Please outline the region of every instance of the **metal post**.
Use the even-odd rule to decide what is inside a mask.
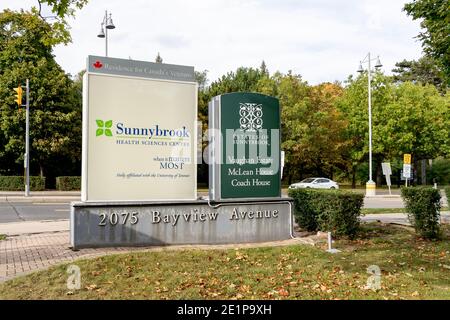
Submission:
[[[26,132],[25,153],[25,163],[24,161],[26,177],[25,188],[25,195],[27,198],[30,194],[30,181],[29,160],[30,156],[29,149],[29,79],[26,79]]]
[[[105,28],[105,52],[106,52],[105,56],[108,57],[108,28],[106,27],[107,23],[107,10],[105,10],[104,24]]]
[[[369,128],[369,180],[366,184],[366,196],[375,196],[376,192],[376,185],[372,177],[372,119],[371,96],[371,62],[370,51],[367,56],[368,68],[368,116],[369,124],[368,122]]]
[[[332,249],[332,243],[331,232],[328,232],[327,236],[328,240],[328,251],[331,251]]]
[[[371,64],[370,51],[368,54],[368,104],[369,124],[369,182],[373,182],[372,175],[372,122],[371,101]]]

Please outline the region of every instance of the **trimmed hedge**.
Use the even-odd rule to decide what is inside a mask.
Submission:
[[[440,218],[440,210],[441,206],[440,201],[441,198],[439,190],[431,187],[402,187],[401,192],[402,197],[405,201],[408,217],[409,220],[414,227],[417,233],[423,237],[429,239],[434,239],[439,238],[440,234],[439,222]]]
[[[81,188],[81,177],[79,176],[59,176],[61,177],[56,177],[56,189],[60,191],[65,191],[80,190]]]
[[[444,188],[447,200],[447,206],[450,207],[450,187],[446,187]]]
[[[25,182],[23,176],[0,176],[0,190],[5,191],[25,191]],[[45,177],[35,176],[30,176],[30,191],[40,191],[45,190]]]
[[[300,227],[309,231],[330,231],[335,236],[348,236],[351,238],[355,237],[359,229],[360,223],[359,217],[361,214],[361,208],[363,204],[364,195],[348,191],[332,190],[302,189],[290,189],[288,195],[294,199],[294,212],[296,220]]]

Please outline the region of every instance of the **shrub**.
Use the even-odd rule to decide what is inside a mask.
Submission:
[[[443,185],[450,184],[450,159],[439,158],[434,160],[432,166],[428,169],[427,176],[430,179],[426,179],[430,182],[433,182],[434,179],[436,179],[437,184],[442,186]]]
[[[0,190],[7,191],[25,191],[25,184],[23,176],[0,176]],[[45,177],[35,176],[30,176],[30,191],[41,191],[45,189]]]
[[[447,200],[447,206],[450,207],[450,187],[446,187],[444,188]]]
[[[79,176],[61,176],[56,178],[56,189],[60,191],[64,191],[79,190],[81,189],[81,177]]]
[[[417,233],[423,237],[429,239],[434,239],[439,237],[440,231],[439,227],[440,213],[440,198],[441,198],[439,190],[429,187],[410,187],[408,188],[404,187],[400,191],[405,202],[409,221],[414,227]]]
[[[299,226],[309,231],[331,231],[334,236],[341,236],[345,235],[352,238],[357,234],[360,224],[359,217],[361,213],[361,208],[363,204],[364,195],[348,191],[332,190],[296,189],[290,189],[288,195],[294,199],[294,212],[296,220]]]

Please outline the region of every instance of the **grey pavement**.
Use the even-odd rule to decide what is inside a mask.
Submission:
[[[27,221],[4,223],[0,223],[0,234],[11,236],[25,235],[45,233],[53,232],[68,231],[70,230],[70,221],[66,219],[62,220],[56,220],[48,221],[50,220],[34,221]]]
[[[60,199],[60,202],[56,202],[50,203],[37,201],[33,202],[8,202],[10,201],[0,202],[0,224],[5,223],[29,221],[55,220],[68,219],[70,214],[70,201]]]
[[[30,192],[30,196],[26,197],[23,192],[13,191],[0,191],[0,203],[5,202],[39,202],[52,203],[76,201],[80,201],[80,191],[34,191]]]
[[[385,223],[393,223],[397,224],[410,225],[408,221],[407,216],[405,213],[386,213],[382,214],[367,214],[361,217],[361,220],[366,222],[370,222],[379,221]],[[441,223],[450,223],[450,211],[444,211],[442,212],[441,213]]]

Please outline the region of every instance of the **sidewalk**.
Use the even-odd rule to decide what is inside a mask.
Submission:
[[[0,191],[0,202],[48,202],[50,203],[54,202],[69,201],[80,201],[81,195],[80,191],[34,191],[30,192],[30,196],[26,197],[23,191]]]
[[[70,220],[54,220],[52,221],[28,221],[5,223],[0,223],[0,234],[11,236],[25,235],[46,233],[66,231],[68,232],[70,229]]]

